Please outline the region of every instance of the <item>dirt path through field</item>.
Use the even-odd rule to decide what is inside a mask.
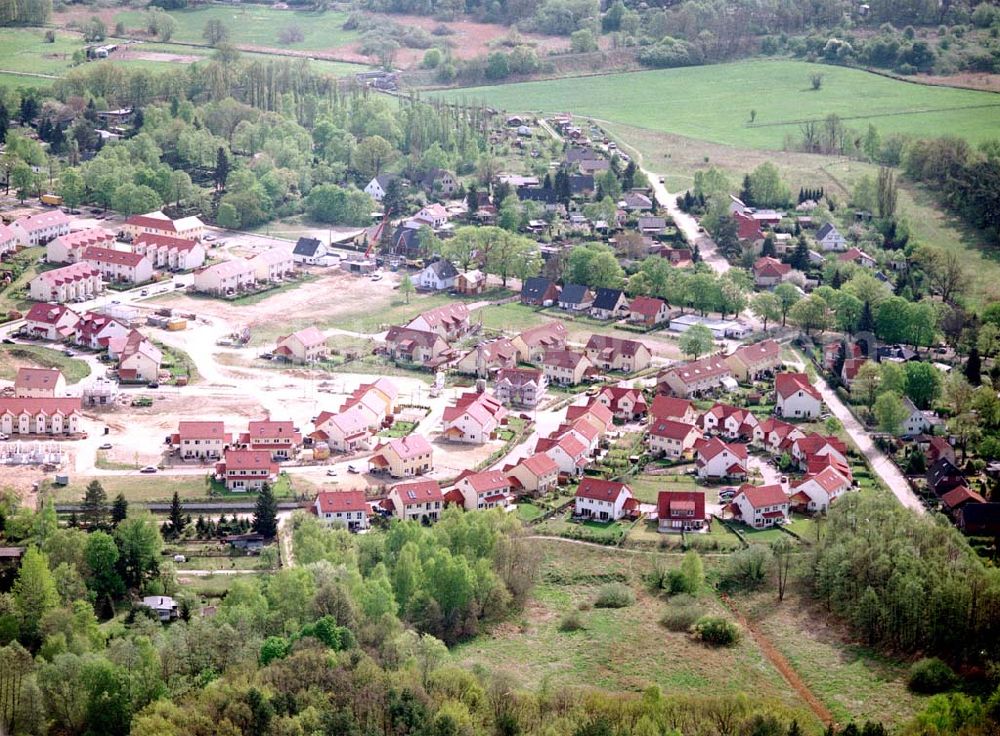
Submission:
[[[821,721],[825,725],[830,725],[834,720],[832,714],[801,678],[786,657],[772,644],[770,640],[754,623],[750,621],[727,595],[721,593],[720,597],[723,603],[733,614],[744,629],[748,631],[762,652],[788,683],[800,696]]]

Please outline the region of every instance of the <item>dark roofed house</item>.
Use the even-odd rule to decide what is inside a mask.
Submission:
[[[594,303],[594,294],[587,286],[576,284],[567,284],[563,288],[559,298],[559,307],[569,311],[585,311],[591,308]]]
[[[595,189],[595,179],[593,175],[575,174],[569,177],[570,192],[572,196],[586,195],[592,193]]]
[[[966,479],[959,469],[951,462],[945,458],[941,458],[929,467],[926,475],[927,486],[939,497],[956,488],[966,485]]]
[[[554,207],[558,202],[558,197],[554,188],[547,189],[539,187],[521,187],[516,190],[517,197],[523,201],[532,201],[537,202]]]
[[[624,194],[625,209],[631,211],[648,211],[652,210],[652,200],[646,195],[640,192],[631,191]]]
[[[663,232],[666,227],[666,222],[665,218],[656,216],[642,216],[638,218],[638,229],[645,234],[658,234]]]
[[[314,265],[327,255],[326,248],[324,244],[318,239],[305,237],[300,237],[297,242],[293,250],[293,259],[295,263]]]
[[[991,503],[970,503],[963,506],[957,513],[957,519],[958,527],[965,533],[972,536],[1000,536],[1000,503],[995,502]]]
[[[434,194],[438,193],[444,196],[450,196],[458,189],[458,183],[453,174],[446,170],[436,168],[431,170],[425,175],[421,181],[422,188],[429,193]]]
[[[400,225],[393,233],[390,240],[390,251],[395,255],[410,259],[416,259],[422,257],[423,253],[419,237],[419,229]]]
[[[623,291],[619,289],[599,288],[596,293],[590,315],[598,319],[612,319],[622,317],[628,313],[629,302]]]
[[[541,277],[532,277],[527,279],[523,282],[520,299],[521,303],[534,306],[547,306],[555,303],[559,300],[560,294],[560,288],[552,280]]]

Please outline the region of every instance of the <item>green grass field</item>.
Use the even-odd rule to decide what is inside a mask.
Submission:
[[[1000,97],[986,92],[934,87],[895,80],[858,70],[794,61],[759,61],[554,80],[452,90],[440,94],[447,100],[483,101],[493,107],[511,111],[567,112],[720,143],[753,148],[780,149],[787,134],[797,136],[802,120],[821,120],[830,114],[838,114],[850,127],[864,129],[870,121],[884,134],[899,132],[922,136],[956,135],[977,142],[1000,136]],[[818,72],[825,76],[820,90],[811,90],[809,76]],[[751,108],[758,112],[754,125],[749,122]]]
[[[169,12],[179,24],[171,40],[185,43],[206,44],[202,33],[208,20],[219,20],[229,29],[232,44],[306,51],[329,51],[353,42],[359,35],[353,31],[345,31],[342,27],[347,17],[347,13],[337,12],[282,11],[260,6],[239,7],[215,5]],[[145,12],[132,10],[118,13],[114,18],[115,23],[124,22],[127,28],[145,29]],[[282,45],[278,37],[281,30],[296,24],[304,34],[304,41]]]
[[[44,30],[37,28],[0,28],[0,70],[7,72],[23,72],[45,75],[58,75],[71,65],[73,52],[84,47],[82,37],[76,34],[57,32],[54,43],[45,43],[44,38]]]
[[[1,345],[0,350],[0,378],[11,380],[15,378],[19,367],[24,366],[50,368],[57,368],[62,372],[67,384],[74,384],[90,375],[91,369],[88,363],[82,360],[65,356],[60,351],[51,348],[33,345]]]

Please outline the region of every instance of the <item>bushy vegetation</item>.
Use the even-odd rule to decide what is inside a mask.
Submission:
[[[682,594],[672,597],[660,620],[661,625],[671,631],[678,632],[689,632],[692,626],[704,616],[704,608],[691,596]]]
[[[625,583],[611,583],[602,586],[593,605],[598,608],[623,608],[633,605],[635,601],[635,597],[633,592]]]
[[[703,616],[695,622],[692,628],[692,633],[695,638],[711,646],[724,647],[733,646],[738,643],[741,637],[741,632],[738,626],[724,617],[714,616]]]
[[[924,658],[913,664],[910,670],[908,678],[908,686],[912,691],[923,694],[937,694],[951,689],[957,684],[957,676],[950,666],[938,658]]]

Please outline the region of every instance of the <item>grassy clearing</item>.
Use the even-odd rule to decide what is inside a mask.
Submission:
[[[185,554],[186,561],[182,563],[174,563],[179,575],[186,570],[253,570],[258,568],[259,557],[243,555],[235,556],[189,556]]]
[[[84,47],[82,37],[77,34],[57,32],[54,43],[47,43],[44,39],[45,30],[38,28],[0,28],[0,71],[59,75],[72,65],[73,52]]]
[[[798,135],[801,120],[819,120],[836,113],[852,127],[863,129],[871,121],[883,134],[902,133],[925,136],[954,135],[978,142],[1000,135],[1000,101],[990,93],[913,84],[853,69],[786,60],[748,62],[564,79],[455,90],[440,94],[448,100],[482,101],[505,110],[554,112],[563,111],[720,143],[755,148],[780,149],[787,134]],[[809,76],[818,72],[825,77],[820,91],[811,89]],[[749,121],[751,107],[758,112],[754,124]]]
[[[501,330],[508,332],[525,330],[543,324],[552,318],[532,307],[518,303],[511,303],[502,305],[489,305],[477,311],[477,320],[480,314],[484,329]]]
[[[22,74],[0,72],[0,86],[18,89],[36,89],[49,87],[54,83],[55,79],[51,78],[30,76]]]
[[[358,38],[356,31],[347,31],[342,28],[348,13],[338,12],[283,11],[261,6],[236,7],[211,5],[169,12],[179,24],[171,40],[188,43],[206,44],[203,34],[206,23],[211,20],[219,20],[229,29],[230,43],[268,48],[291,49],[303,51],[325,51],[350,44]],[[114,16],[115,23],[124,22],[127,28],[145,29],[145,12],[132,10],[120,12]],[[305,38],[297,43],[283,44],[279,41],[279,32],[291,26],[299,26]]]
[[[927,698],[915,695],[906,688],[907,664],[891,660],[849,640],[845,631],[833,624],[802,595],[795,592],[778,605],[773,593],[738,598],[738,604],[788,659],[809,687],[831,711],[838,722],[874,720],[883,722],[887,726],[903,722],[924,707]]]
[[[699,489],[693,476],[680,474],[656,475],[643,474],[624,479],[632,490],[635,497],[646,503],[656,503],[659,492],[665,490],[677,490],[690,491]],[[711,502],[711,489],[705,488],[707,501]]]
[[[465,666],[487,662],[491,668],[509,673],[526,688],[576,686],[582,683],[611,690],[637,692],[654,683],[671,693],[753,692],[756,697],[775,700],[801,712],[799,720],[811,733],[818,725],[749,638],[733,649],[710,649],[693,642],[687,634],[669,632],[658,624],[666,603],[647,594],[640,580],[651,564],[652,556],[637,554],[615,554],[570,544],[537,541],[545,556],[541,578],[520,625],[505,625],[453,649],[450,656]],[[636,594],[636,604],[620,609],[590,609],[602,585],[611,582],[626,582]],[[558,631],[561,617],[577,609],[585,627],[569,634]],[[721,606],[709,597],[704,601],[708,612],[722,614]]]
[[[69,485],[62,487],[52,487],[49,491],[55,503],[72,503],[80,501],[83,497],[86,486],[91,480],[99,480],[111,499],[121,491],[128,501],[138,503],[169,502],[175,490],[182,500],[239,500],[252,502],[256,497],[256,493],[233,493],[222,490],[213,492],[214,485],[206,469],[204,474],[178,476],[160,474],[138,475],[110,475],[97,477],[71,476]],[[282,498],[293,498],[297,493],[305,497],[315,492],[315,486],[300,476],[295,477],[294,484],[290,476],[282,474],[274,484],[275,496]]]
[[[67,384],[75,384],[90,375],[91,369],[89,364],[82,360],[65,356],[59,350],[33,345],[1,345],[0,350],[0,378],[12,380],[16,377],[18,368],[23,366],[49,368],[57,368],[62,372]]]
[[[516,511],[518,518],[522,521],[531,521],[540,517],[544,514],[544,510],[533,504],[523,501],[518,503]]]
[[[16,272],[18,268],[23,268],[19,276],[13,280],[9,286],[0,292],[0,312],[6,313],[11,310],[27,311],[34,302],[27,298],[28,283],[39,273],[37,260],[45,255],[45,247],[31,247],[21,251],[11,260],[0,264],[0,270]],[[4,81],[0,79],[0,85]]]
[[[145,43],[135,49],[140,52],[150,52],[198,57],[200,61],[209,59],[214,52],[213,48],[178,44],[169,43]],[[370,69],[365,65],[319,59],[310,59],[308,63],[310,68],[315,71],[336,76],[349,76]],[[149,60],[125,60],[115,59],[115,64],[120,63],[132,66],[145,66],[162,69],[167,64],[172,62]],[[241,57],[246,59],[266,61],[275,59],[275,55],[250,52],[242,52]]]

